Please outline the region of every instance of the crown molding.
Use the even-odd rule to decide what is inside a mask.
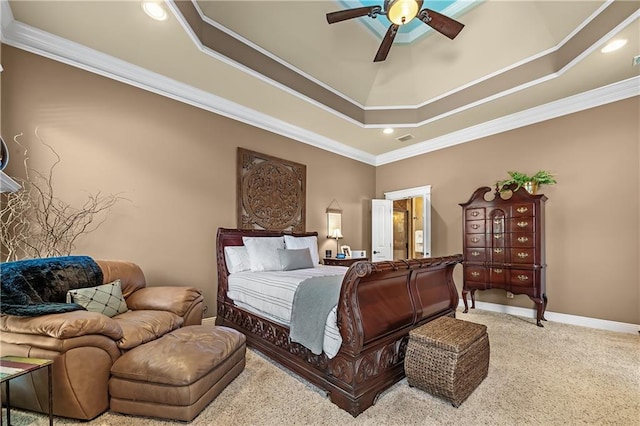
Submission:
[[[529,109],[435,138],[377,156],[375,165],[378,166],[398,161],[475,140],[562,116],[640,95],[640,77],[634,77],[629,79]]]
[[[277,81],[267,77],[261,73],[209,48],[204,46],[173,1],[165,3],[172,12],[179,23],[197,48],[206,54],[211,56],[224,63],[240,70],[258,79],[275,86],[279,89],[310,103],[355,125],[363,127],[362,123],[311,98]],[[265,56],[280,64],[308,80],[361,109],[365,109],[365,106],[350,98],[344,94],[289,63],[242,36],[232,31],[205,15],[199,6],[194,0],[193,5],[203,22],[227,34]]]
[[[582,60],[601,43],[628,25],[640,16],[640,11],[637,10],[621,22],[599,41],[562,68],[519,85],[482,98],[442,114],[430,117],[418,122],[403,122],[367,123],[366,119],[360,120],[348,115],[345,111],[331,102],[322,103],[298,90],[294,90],[280,82],[279,78],[273,76],[267,77],[257,63],[256,68],[237,61],[233,58],[222,55],[211,48],[207,48],[193,30],[174,0],[167,0],[167,4],[182,27],[190,36],[196,46],[203,52],[258,79],[274,86],[352,124],[365,128],[406,127],[419,127],[486,103],[539,84],[562,75]],[[211,26],[233,38],[249,48],[287,68],[312,85],[316,85],[363,111],[398,111],[409,112],[413,110],[419,110],[444,99],[483,84],[492,79],[521,67],[528,67],[547,56],[559,56],[564,47],[581,31],[591,25],[598,27],[592,22],[615,2],[612,0],[607,0],[568,35],[556,45],[538,53],[430,99],[425,100],[417,104],[403,105],[372,105],[366,106],[318,80],[225,27],[203,13],[196,0],[190,0],[182,4],[193,8],[204,25]],[[468,6],[458,2],[449,6],[444,12],[453,16],[468,7],[477,6],[483,0],[472,0]],[[358,21],[367,25],[374,24],[381,26],[378,30],[371,29],[383,36],[388,28],[376,19],[365,19]],[[346,2],[342,5],[346,8],[354,5]]]
[[[2,43],[112,79],[145,90],[272,132],[327,151],[371,165],[375,164],[375,156],[281,120],[210,93],[127,62],[14,20],[2,28]],[[1,9],[4,15],[5,9]],[[3,1],[2,6],[7,2]]]
[[[640,77],[636,77],[500,118],[377,156],[352,147],[231,101],[87,47],[14,20],[7,0],[1,0],[0,5],[2,16],[1,41],[11,46],[127,84],[254,126],[342,156],[375,166],[387,164],[492,135],[604,104],[640,95]]]

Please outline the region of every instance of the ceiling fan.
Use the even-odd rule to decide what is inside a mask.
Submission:
[[[330,24],[364,16],[368,16],[375,19],[378,14],[385,14],[392,23],[386,33],[383,39],[375,57],[373,62],[379,62],[385,60],[400,26],[409,23],[413,18],[417,18],[437,31],[451,39],[454,39],[462,29],[464,25],[453,19],[432,10],[425,8],[420,10],[424,0],[385,0],[383,6],[373,6],[361,7],[328,13],[326,14],[327,22]]]

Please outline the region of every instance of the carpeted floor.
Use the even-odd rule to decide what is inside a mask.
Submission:
[[[436,425],[640,425],[640,336],[610,332],[550,322],[545,322],[545,328],[537,328],[533,319],[477,310],[467,314],[458,313],[458,318],[487,325],[491,348],[491,358],[488,376],[459,408],[408,385],[405,379],[381,395],[376,404],[355,418],[331,403],[320,391],[253,351],[248,351],[246,369],[233,383],[190,424],[195,426],[226,425]],[[107,412],[90,423],[56,418],[55,425],[120,426],[125,425],[158,426],[181,423],[145,418],[139,418]],[[12,410],[12,425],[48,425],[48,417],[39,414]]]

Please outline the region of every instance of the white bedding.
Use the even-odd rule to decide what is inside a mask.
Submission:
[[[270,271],[258,272],[244,271],[228,275],[228,289],[227,296],[235,302],[237,306],[265,317],[285,326],[290,326],[292,304],[297,286],[307,278],[331,275],[344,275],[348,268],[339,266],[329,266],[319,265],[313,268],[301,269],[289,271]],[[328,358],[332,358],[336,355],[340,348],[342,341],[337,325],[337,307],[333,307],[326,320],[323,349]]]

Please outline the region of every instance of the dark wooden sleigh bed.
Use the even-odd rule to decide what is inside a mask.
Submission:
[[[455,265],[462,261],[462,255],[401,261],[370,262],[362,261],[354,263],[348,270],[343,280],[338,305],[338,325],[343,342],[337,355],[330,359],[324,354],[316,355],[302,345],[290,341],[288,328],[237,307],[227,296],[228,272],[225,260],[225,246],[243,246],[242,236],[281,236],[285,234],[297,236],[317,236],[317,233],[289,233],[273,231],[219,228],[217,235],[217,258],[218,280],[216,324],[236,328],[245,334],[249,345],[327,392],[331,401],[355,417],[373,404],[380,393],[404,377],[404,359],[409,330],[443,315],[454,316],[459,298],[452,276]]]

